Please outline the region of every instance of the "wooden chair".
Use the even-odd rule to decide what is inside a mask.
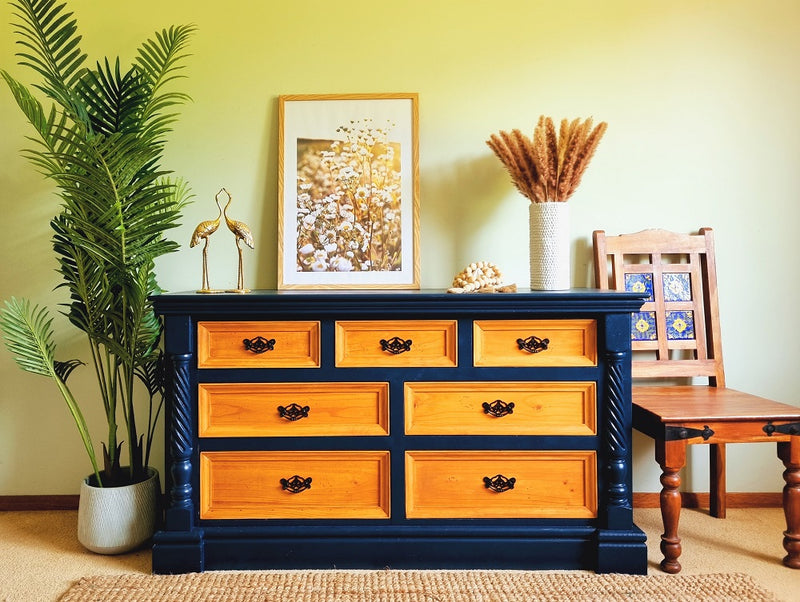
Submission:
[[[744,442],[777,442],[778,454],[786,468],[784,472],[783,506],[787,524],[783,545],[788,554],[782,562],[792,568],[800,568],[800,408],[726,388],[721,345],[713,236],[712,229],[702,228],[696,236],[657,230],[614,236],[596,230],[593,235],[595,277],[598,288],[634,291],[646,295],[647,299],[639,312],[632,314],[631,333],[633,355],[632,374],[634,379],[648,379],[648,384],[634,384],[632,391],[632,411],[633,427],[654,439],[656,460],[662,469],[660,502],[664,528],[661,539],[662,569],[669,573],[679,573],[681,548],[677,532],[681,506],[679,470],[685,465],[687,445],[710,444],[710,514],[724,519],[726,513],[725,444]],[[704,377],[708,384],[695,384],[698,377]],[[770,347],[764,344],[760,350],[769,352]]]

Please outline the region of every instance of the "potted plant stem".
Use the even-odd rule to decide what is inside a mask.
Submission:
[[[8,300],[0,313],[0,324],[7,345],[23,370],[53,378],[76,424],[93,469],[85,487],[116,488],[154,481],[152,499],[160,489],[155,472],[149,465],[154,429],[164,398],[159,344],[162,326],[151,305],[150,296],[159,292],[155,276],[155,259],[178,248],[165,234],[177,225],[181,210],[189,198],[188,187],[161,166],[166,137],[176,119],[175,108],[189,98],[168,88],[181,77],[186,47],[194,26],[177,26],[162,30],[142,44],[131,67],[122,71],[119,59],[98,61],[94,67],[85,66],[87,56],[81,51],[76,19],[64,4],[46,0],[13,0],[19,64],[31,69],[41,80],[32,87],[53,104],[46,109],[30,88],[0,70],[22,112],[35,129],[34,146],[23,154],[57,187],[61,204],[51,223],[54,233],[52,241],[64,287],[70,294],[64,313],[72,324],[86,334],[108,431],[102,446],[102,470],[80,406],[65,381],[81,361],[56,362],[51,319],[45,309],[24,300]],[[125,545],[100,541],[96,551],[120,552]],[[128,466],[121,465],[123,443],[127,446]],[[83,486],[79,522],[84,519]],[[123,502],[101,503],[106,510]]]

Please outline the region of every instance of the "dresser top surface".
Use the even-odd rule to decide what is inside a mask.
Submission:
[[[454,294],[442,289],[400,290],[340,290],[330,289],[308,290],[257,290],[244,294],[231,293],[201,294],[194,292],[166,293],[152,297],[157,313],[167,315],[222,312],[227,314],[241,312],[246,313],[267,311],[344,312],[368,309],[369,313],[386,312],[423,312],[433,315],[455,312],[510,312],[577,313],[585,312],[624,313],[638,310],[644,299],[640,294],[587,288],[561,291],[521,291],[513,293],[470,293]]]

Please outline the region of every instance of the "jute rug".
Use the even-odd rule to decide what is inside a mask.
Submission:
[[[60,602],[368,602],[430,602],[627,601],[774,601],[776,596],[759,587],[748,575],[728,574],[641,576],[583,573],[547,573],[527,571],[430,571],[388,570],[378,571],[303,571],[214,572],[170,576],[133,574],[83,578],[61,597]]]

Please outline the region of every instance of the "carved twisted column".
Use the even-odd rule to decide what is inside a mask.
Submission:
[[[169,425],[170,457],[171,462],[169,468],[172,478],[172,485],[170,493],[170,503],[166,516],[167,530],[187,530],[191,528],[193,508],[191,479],[192,467],[191,463],[192,445],[192,415],[189,370],[189,365],[193,354],[177,354],[168,356],[172,366],[169,394],[171,401],[171,417]]]
[[[628,516],[632,511],[631,496],[628,485],[628,475],[629,471],[628,460],[629,452],[630,412],[629,399],[625,392],[624,363],[627,356],[626,352],[610,351],[606,355],[607,360],[606,395],[606,422],[604,432],[604,442],[607,457],[606,474],[606,491],[609,522],[613,522],[615,511],[623,510]]]

